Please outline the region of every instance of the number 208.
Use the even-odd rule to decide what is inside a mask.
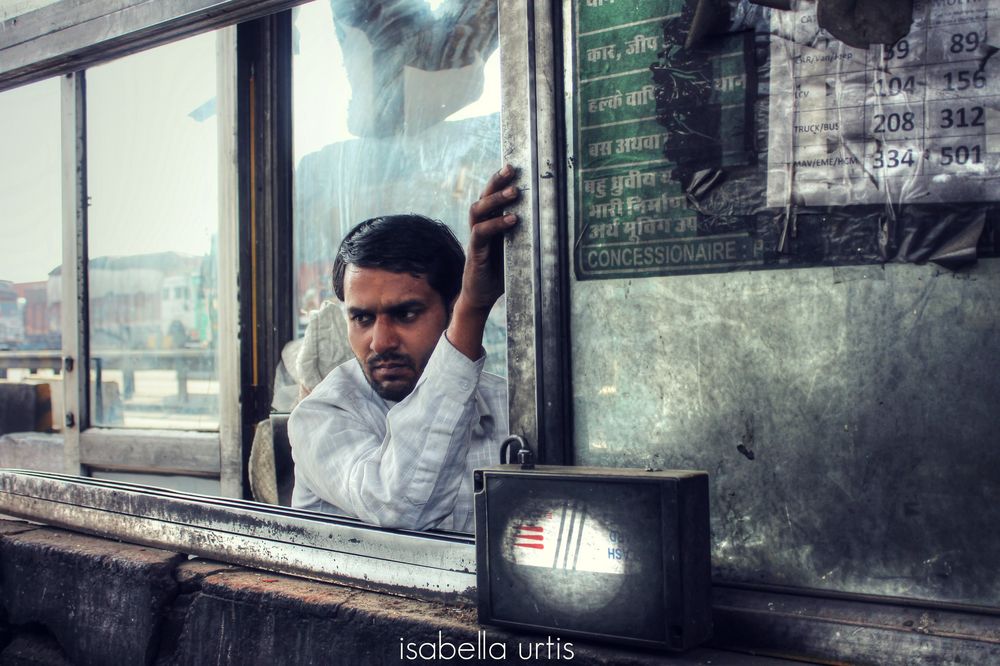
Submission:
[[[892,133],[902,131],[911,131],[915,129],[915,117],[913,112],[904,112],[902,113],[874,114],[873,118],[874,124],[872,131],[875,133]]]

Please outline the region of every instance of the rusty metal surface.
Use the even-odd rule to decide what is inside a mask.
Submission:
[[[559,43],[561,27],[556,4],[546,0],[526,2],[500,2],[500,39],[503,58],[502,148],[504,160],[521,170],[517,185],[522,189],[522,198],[517,210],[522,222],[508,237],[505,249],[510,433],[524,437],[540,461],[552,464],[568,464],[571,460],[569,425],[565,396],[569,389],[569,365],[567,343],[568,276],[566,238],[562,228],[565,174],[563,166],[564,141],[558,112],[562,87]]]
[[[529,36],[533,4],[515,0],[500,0],[498,19],[500,48],[503,60],[501,71],[501,148],[503,161],[519,169],[517,184],[522,193],[520,200],[509,210],[519,216],[520,222],[505,237],[505,288],[507,319],[507,362],[509,421],[510,433],[524,437],[537,454],[539,425],[537,420],[538,402],[537,382],[538,378],[537,336],[536,332],[538,275],[534,249],[538,239],[536,194],[534,187],[537,177],[536,155],[531,145],[535,130],[535,117],[531,107],[534,95],[533,78],[533,44]]]
[[[928,609],[883,602],[836,599],[715,587],[712,603],[717,624],[713,645],[758,653],[794,657],[826,664],[869,664],[875,666],[906,666],[915,663],[928,665],[997,663],[1000,658],[1000,616],[975,614],[945,609]]]
[[[256,503],[212,498],[135,485],[49,474],[6,470],[0,472],[0,513],[110,538],[188,553],[235,564],[420,598],[445,599],[459,603],[475,603],[475,552],[471,538],[447,534],[429,535],[382,529],[296,510],[263,507]]]

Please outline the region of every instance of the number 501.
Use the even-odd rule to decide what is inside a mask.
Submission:
[[[953,165],[979,164],[982,162],[981,157],[981,147],[977,145],[970,146],[961,145],[952,147],[942,147],[940,153],[940,163],[944,166]]]

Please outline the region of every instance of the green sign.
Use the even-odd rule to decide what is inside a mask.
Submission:
[[[712,40],[711,54],[682,48],[692,10],[682,0],[654,3],[635,0],[578,0],[575,22],[576,68],[575,76],[576,159],[576,271],[579,279],[645,276],[727,269],[761,262],[761,247],[745,233],[704,234],[680,184],[683,176],[702,169],[747,163],[749,90],[755,82],[748,75],[747,61],[752,45],[750,35],[738,34]]]

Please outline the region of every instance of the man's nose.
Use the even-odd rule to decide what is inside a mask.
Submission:
[[[373,352],[380,354],[397,349],[399,342],[393,323],[388,318],[382,317],[377,317],[373,325],[370,347]]]

